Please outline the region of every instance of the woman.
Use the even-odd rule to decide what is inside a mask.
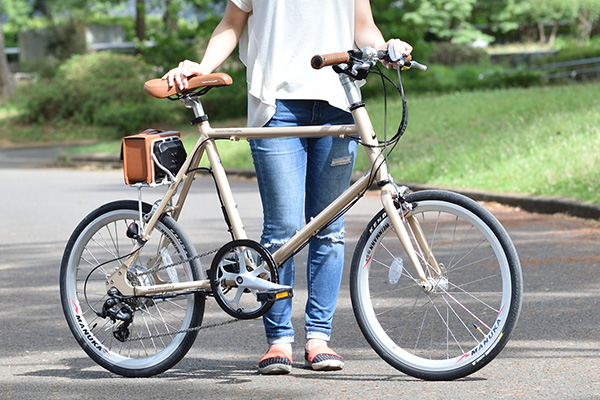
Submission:
[[[239,43],[241,59],[247,69],[248,93],[248,126],[336,125],[353,123],[345,95],[336,75],[330,71],[315,71],[309,66],[312,55],[336,52],[368,46],[383,50],[392,43],[397,52],[409,54],[413,47],[397,39],[386,42],[374,22],[369,0],[229,0],[221,21],[213,33],[201,63],[184,60],[164,76],[170,86],[187,87],[189,77],[211,73],[223,63]],[[269,138],[250,141],[264,213],[264,221],[261,242],[272,253],[302,227],[303,214],[306,220],[316,215],[348,187],[354,163],[357,143],[337,137],[320,138]],[[344,260],[343,218],[341,218],[310,240],[307,267],[308,298],[305,310],[305,364],[316,370],[334,370],[343,368],[343,358],[329,347],[332,321],[340,285]],[[259,362],[258,372],[262,374],[290,373],[294,332],[291,322],[291,299],[276,301],[263,318],[269,349]],[[280,284],[293,285],[295,264],[289,259],[280,273]]]

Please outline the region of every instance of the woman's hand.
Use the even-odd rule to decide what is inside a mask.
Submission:
[[[184,60],[176,67],[167,72],[161,79],[166,80],[170,88],[176,85],[179,90],[187,89],[188,85],[188,78],[195,76],[205,75],[206,74],[198,63],[188,60]]]
[[[395,53],[399,55],[410,55],[413,49],[411,45],[399,39],[391,39],[386,42],[385,47],[381,50],[388,50],[389,46],[393,46]],[[391,63],[386,61],[382,61],[383,65],[388,69],[392,67],[396,68],[398,63]]]

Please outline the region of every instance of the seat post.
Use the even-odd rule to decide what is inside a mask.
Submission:
[[[192,122],[192,124],[203,121],[208,119],[208,118],[205,112],[198,96],[192,96],[188,94],[181,98],[181,100],[185,106],[193,110],[195,118]]]

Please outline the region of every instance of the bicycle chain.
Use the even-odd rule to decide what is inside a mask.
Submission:
[[[136,277],[148,275],[157,272],[183,264],[189,262],[214,254],[220,250],[217,248],[200,254],[193,257],[181,260],[164,266],[160,266],[154,267],[144,272],[136,273],[133,275]]]
[[[241,321],[241,319],[234,319],[222,322],[205,325],[200,326],[186,329],[172,332],[160,333],[158,334],[126,339],[125,342],[135,341],[139,341],[149,339],[160,338],[160,337],[177,335],[177,334],[203,330],[203,329],[207,329],[230,324]]]
[[[175,335],[182,333],[185,333],[222,326],[241,321],[240,319],[234,318],[234,319],[222,322],[185,329],[177,331],[162,333],[126,339],[125,342],[133,341],[137,341]],[[181,260],[178,262],[162,266],[153,267],[147,271],[134,274],[136,277],[148,275],[157,272],[189,262],[214,254],[220,250],[217,248],[200,254],[193,257]]]

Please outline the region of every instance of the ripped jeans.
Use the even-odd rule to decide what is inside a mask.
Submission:
[[[261,242],[271,253],[292,237],[303,226],[303,214],[307,220],[316,215],[349,187],[357,146],[355,141],[334,137],[312,138],[281,138],[255,139],[250,141],[264,213],[264,220]],[[344,218],[340,218],[310,240],[306,272],[308,297],[305,309],[305,337],[329,340],[344,264]],[[331,106],[326,101],[292,100],[278,101],[276,113],[266,126],[325,125],[354,124],[351,114]],[[292,310],[292,299],[276,301],[263,318],[268,344],[291,343],[294,339],[294,330],[291,322]],[[279,272],[280,283],[294,286],[294,261],[290,258]]]

